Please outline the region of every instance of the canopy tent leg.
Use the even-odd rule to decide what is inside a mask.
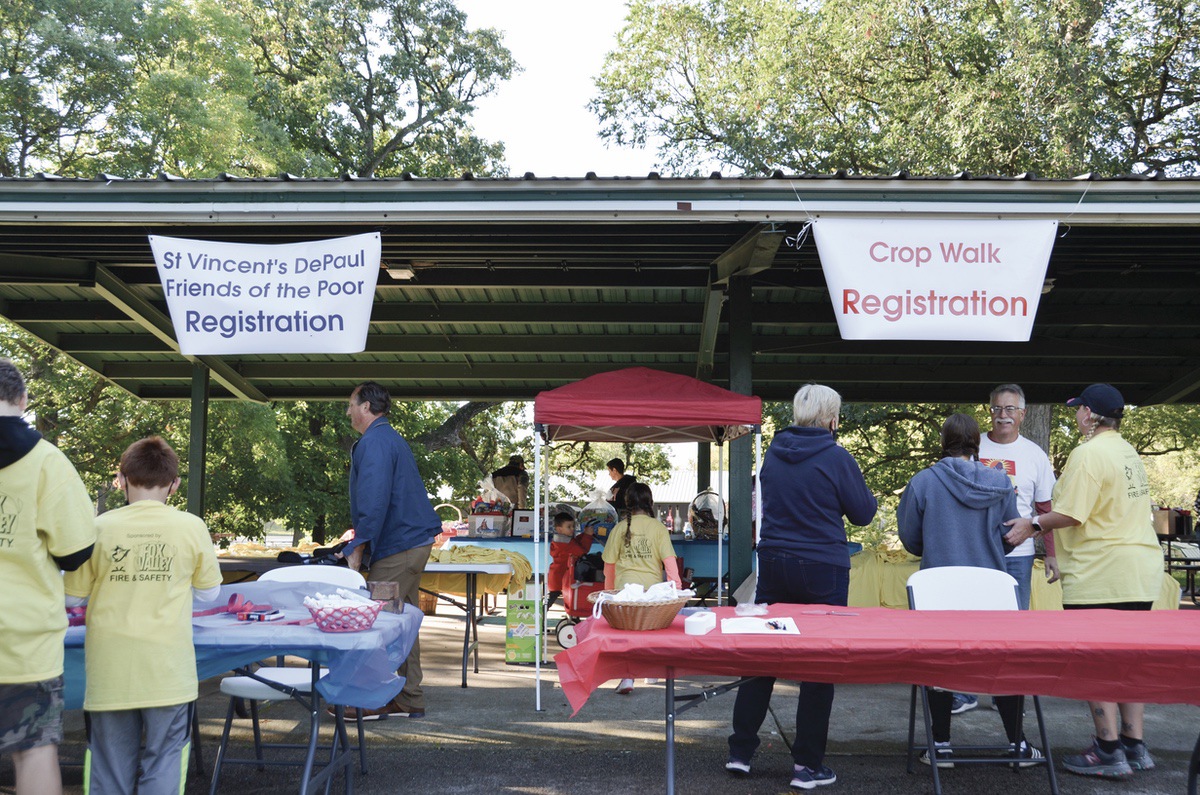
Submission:
[[[536,596],[536,619],[535,624],[537,632],[535,640],[535,711],[542,711],[541,696],[541,664],[545,639],[544,617],[546,594],[546,581],[541,575],[541,558],[542,522],[546,519],[543,515],[542,442],[540,428],[535,427],[533,436],[535,477],[534,490],[534,506],[533,551],[534,555],[533,568]],[[548,472],[545,482],[548,493],[549,479]]]
[[[731,523],[730,513],[724,492],[726,480],[723,475],[724,469],[724,459],[725,445],[721,443],[718,447],[717,491],[722,510],[723,521],[718,523],[717,534],[717,605],[721,607],[724,603],[722,586],[724,579],[723,575],[724,569],[722,552],[724,543],[725,526]],[[732,553],[732,543],[730,549]]]

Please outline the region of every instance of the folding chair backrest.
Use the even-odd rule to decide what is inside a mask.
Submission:
[[[350,588],[365,588],[366,581],[362,574],[345,567],[329,565],[296,565],[269,569],[259,577],[259,581],[294,582],[316,582]]]
[[[1007,572],[984,568],[961,566],[948,566],[920,570],[909,577],[907,587],[910,609],[923,610],[1015,610],[1019,608],[1016,589],[1017,581]]]

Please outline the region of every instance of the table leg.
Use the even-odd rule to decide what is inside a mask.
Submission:
[[[667,795],[675,795],[675,749],[674,745],[675,725],[675,682],[673,669],[668,669],[667,674],[665,691],[666,695],[665,712],[666,738],[666,789]]]
[[[1197,781],[1200,774],[1200,738],[1198,736],[1189,765],[1188,774],[1187,791],[1188,795],[1198,795]]]
[[[480,605],[480,609],[475,612],[474,620],[470,623],[473,635],[472,641],[472,645],[474,653],[474,660],[473,669],[474,673],[478,673],[479,642],[478,635],[478,623],[484,615],[482,607],[482,602],[486,598],[486,594],[479,594],[477,587],[477,574],[473,572],[470,576],[470,581],[469,585],[472,595],[471,599],[476,599]]]
[[[466,585],[466,623],[464,634],[461,687],[465,688],[468,686],[467,681],[468,662],[470,658],[472,631],[475,626],[476,603],[475,599],[476,579],[476,574],[468,571],[465,575]]]

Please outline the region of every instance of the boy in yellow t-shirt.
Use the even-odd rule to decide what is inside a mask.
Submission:
[[[165,505],[179,485],[177,454],[162,438],[154,436],[135,442],[122,454],[117,481],[130,504],[97,517],[97,547],[88,564],[64,578],[68,602],[88,601],[85,650],[87,681],[84,707],[91,722],[85,785],[89,794],[122,793],[183,791],[189,747],[188,707],[199,695],[191,623],[193,597],[209,602],[218,596],[222,577],[207,529],[202,519]],[[146,751],[139,761],[143,729]]]

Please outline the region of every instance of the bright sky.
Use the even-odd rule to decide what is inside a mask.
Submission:
[[[475,129],[484,139],[505,143],[510,176],[520,176],[529,171],[540,177],[582,177],[591,170],[600,176],[643,176],[655,169],[652,150],[610,149],[598,137],[599,121],[585,106],[595,93],[592,79],[599,74],[606,54],[615,44],[616,35],[623,23],[626,10],[624,0],[456,0],[457,6],[467,14],[470,28],[496,28],[504,33],[504,43],[524,71],[501,86],[497,93],[483,100],[471,118]]]
[[[467,14],[470,28],[489,27],[503,31],[505,44],[524,71],[501,86],[497,93],[481,101],[471,120],[478,134],[488,140],[504,142],[510,176],[520,176],[530,171],[539,177],[582,177],[591,170],[601,176],[643,176],[656,169],[652,150],[607,148],[598,136],[599,120],[585,107],[596,91],[591,79],[598,75],[625,19],[625,0],[456,0],[457,6]],[[667,445],[674,467],[694,466],[696,446],[690,445]]]

